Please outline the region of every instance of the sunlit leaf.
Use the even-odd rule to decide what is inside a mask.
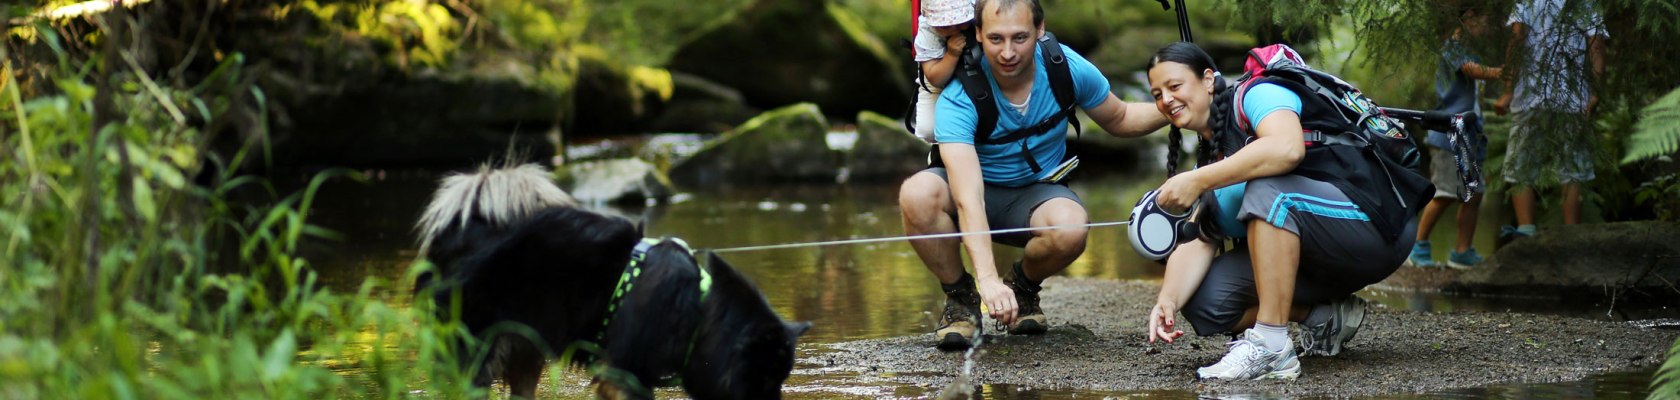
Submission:
[[[149,183],[143,178],[137,176],[132,179],[133,187],[133,203],[136,210],[147,223],[154,223],[157,219],[157,211],[153,191]]]

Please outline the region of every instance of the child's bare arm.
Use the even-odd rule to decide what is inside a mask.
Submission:
[[[965,36],[958,34],[946,38],[946,51],[944,57],[922,62],[921,67],[929,85],[935,87],[943,88],[948,84],[961,57],[963,49],[968,45]]]
[[[947,52],[945,56],[941,58],[925,61],[921,63],[921,68],[929,86],[939,88],[945,87],[954,75],[954,70],[960,57],[959,54]]]
[[[1473,61],[1467,61],[1461,65],[1460,70],[1467,76],[1479,80],[1494,80],[1501,79],[1503,74],[1503,68],[1499,67],[1491,67],[1480,64]]]

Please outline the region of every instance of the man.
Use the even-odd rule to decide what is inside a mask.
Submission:
[[[975,6],[977,37],[983,48],[982,74],[991,87],[990,104],[976,104],[958,79],[941,93],[934,132],[942,165],[915,174],[903,183],[899,199],[907,234],[920,235],[1083,224],[1089,220],[1077,195],[1054,179],[1066,153],[1067,114],[1059,106],[1046,68],[1048,59],[1038,45],[1044,33],[1043,12],[1037,0],[979,0]],[[1010,334],[1039,334],[1047,329],[1046,319],[1038,305],[1039,282],[1063,270],[1084,252],[1086,228],[1061,228],[995,236],[972,234],[956,239],[928,239],[911,241],[913,248],[941,284],[948,299],[937,334],[941,350],[969,348],[980,326],[979,305],[984,301],[992,318],[1009,327]],[[1108,82],[1092,64],[1066,47],[1060,47],[1072,79],[1073,100],[1092,120],[1114,136],[1135,137],[1155,131],[1166,123],[1150,104],[1122,102],[1110,92]],[[1025,257],[1014,264],[1012,278],[1005,283],[996,271],[991,245],[993,240],[1025,249]],[[986,132],[977,132],[978,106],[997,109],[995,126]],[[964,272],[958,241],[974,263],[974,275]],[[1034,127],[1046,128],[1043,132],[1019,138],[1011,133],[1024,132]]]
[[[1587,75],[1589,65],[1595,82],[1604,73],[1603,46],[1607,35],[1595,3],[1591,1],[1529,0],[1518,4],[1507,22],[1514,34],[1511,54],[1523,59],[1514,68],[1506,68],[1515,84],[1515,89],[1505,94],[1496,105],[1496,112],[1515,112],[1503,171],[1506,181],[1513,184],[1512,202],[1518,225],[1501,233],[1501,240],[1510,240],[1531,236],[1535,233],[1534,204],[1534,187],[1561,184],[1563,188],[1563,219],[1565,224],[1580,223],[1580,183],[1595,179],[1592,157],[1594,137],[1590,117],[1597,102]]]

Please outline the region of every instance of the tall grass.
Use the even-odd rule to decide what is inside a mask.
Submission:
[[[450,342],[460,330],[459,322],[435,321],[425,301],[412,308],[392,307],[373,296],[384,283],[369,279],[354,293],[336,293],[321,286],[308,260],[297,256],[299,243],[307,236],[332,237],[332,233],[307,223],[315,192],[328,179],[357,178],[352,172],[318,174],[302,192],[281,194],[259,177],[238,175],[239,167],[261,152],[266,121],[255,120],[257,138],[225,159],[209,150],[220,125],[244,104],[264,116],[264,93],[241,76],[244,60],[232,53],[209,76],[189,87],[159,86],[137,68],[121,68],[120,61],[92,56],[79,63],[60,53],[47,90],[27,98],[14,77],[21,65],[0,65],[0,199],[0,398],[278,398],[452,396],[471,395],[470,383],[458,369]],[[39,31],[59,50],[51,29]],[[428,267],[418,264],[409,276]]]

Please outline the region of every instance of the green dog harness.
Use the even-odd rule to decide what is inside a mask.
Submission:
[[[597,345],[604,345],[607,329],[610,325],[617,310],[626,295],[633,289],[635,280],[641,274],[642,264],[652,247],[661,243],[662,239],[644,238],[634,247],[627,265],[621,275],[610,299],[606,315],[603,320],[601,328],[595,341]],[[712,281],[711,276],[707,270],[699,265],[697,260],[695,267],[700,276],[698,287],[700,291],[700,300],[703,304],[708,297]],[[699,337],[697,328],[685,354],[683,365],[685,368],[692,353],[695,341]],[[679,245],[692,257],[694,253],[693,248],[680,238],[668,238]],[[666,385],[680,385],[680,378],[672,377],[660,383]]]

